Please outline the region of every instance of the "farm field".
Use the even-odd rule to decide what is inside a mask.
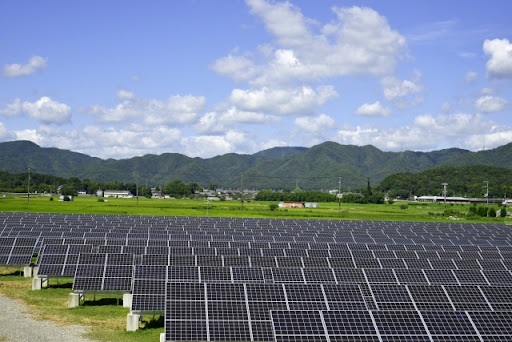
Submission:
[[[55,213],[131,215],[170,216],[186,216],[237,217],[295,219],[333,219],[387,221],[431,221],[435,222],[456,220],[460,222],[503,222],[504,218],[489,218],[481,217],[468,220],[464,214],[468,212],[471,205],[434,203],[422,203],[397,201],[392,204],[364,204],[342,203],[340,209],[337,203],[319,203],[319,208],[295,208],[270,210],[269,205],[276,202],[263,202],[257,201],[245,202],[242,209],[240,201],[221,201],[208,203],[204,200],[180,199],[153,199],[139,198],[138,205],[136,198],[128,199],[110,198],[100,202],[98,198],[84,197],[76,197],[73,202],[58,201],[56,196],[52,202],[45,196],[40,197],[31,197],[28,204],[26,197],[10,197],[0,198],[0,211]],[[451,212],[444,215],[446,209]]]

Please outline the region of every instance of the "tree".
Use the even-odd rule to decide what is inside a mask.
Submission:
[[[68,185],[63,185],[65,186],[62,186],[60,191],[62,195],[67,196],[77,196],[78,194],[77,190],[72,186]]]
[[[183,197],[189,195],[191,192],[189,186],[181,181],[182,180],[174,180],[174,181],[168,184],[164,187],[164,191],[174,197]]]

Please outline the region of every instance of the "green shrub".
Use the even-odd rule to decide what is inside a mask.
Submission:
[[[481,207],[478,207],[476,212],[477,214],[478,215],[482,217],[486,217],[487,215],[487,211],[486,207],[479,206]]]
[[[270,211],[274,211],[278,208],[278,204],[272,203],[270,204],[269,205],[269,209]]]
[[[500,217],[506,217],[507,212],[505,207],[502,207],[500,211]]]
[[[458,216],[460,214],[459,211],[452,209],[446,209],[443,214],[443,216],[447,217],[454,216]]]
[[[404,209],[402,210],[408,209],[408,204],[401,204],[400,207],[400,209]]]
[[[496,209],[492,207],[490,208],[488,213],[489,217],[496,217]]]
[[[97,201],[100,202],[104,202],[105,201],[104,198],[98,198]]]
[[[473,219],[477,218],[477,216],[476,211],[471,211],[471,210],[467,213],[466,217],[469,219]]]
[[[53,196],[49,198],[49,201],[54,201],[54,200]]]

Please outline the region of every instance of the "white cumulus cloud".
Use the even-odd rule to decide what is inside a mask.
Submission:
[[[258,112],[243,111],[233,106],[221,112],[209,112],[202,116],[197,123],[193,126],[195,131],[200,134],[205,134],[216,135],[223,134],[231,127],[237,124],[260,124],[260,125],[280,122],[280,117],[273,115],[269,115]]]
[[[490,57],[486,65],[487,70],[487,74],[489,77],[504,78],[512,78],[512,45],[508,39],[495,39],[491,40],[485,39],[483,46],[483,50],[485,54],[490,55]]]
[[[7,141],[11,141],[16,139],[16,135],[15,133],[8,130],[4,123],[0,122],[0,142]]]
[[[48,147],[54,147],[71,150],[102,158],[129,158],[138,155],[143,155],[149,153],[159,154],[180,148],[181,130],[174,128],[169,128],[161,126],[148,128],[137,126],[129,126],[123,129],[105,128],[94,126],[88,126],[67,130],[51,126],[43,125],[35,129],[28,129],[15,132],[17,140],[29,140],[34,142],[41,146]]]
[[[426,151],[449,147],[458,147],[473,150],[479,150],[484,146],[491,148],[512,141],[512,127],[498,124],[491,120],[487,120],[482,114],[474,114],[459,113],[455,114],[442,114],[435,116],[426,114],[415,117],[411,124],[395,127],[361,126],[346,126],[338,131],[336,141],[346,144],[362,145],[371,144],[381,149],[398,151],[405,150],[421,150]]]
[[[253,141],[246,133],[229,129],[224,135],[208,135],[184,137],[181,141],[182,148],[184,149],[187,156],[207,158],[228,153],[242,153],[252,149]]]
[[[201,96],[185,95],[186,96],[176,95],[171,96],[165,100],[151,99],[136,97],[133,93],[126,91],[120,91],[116,94],[121,101],[116,107],[108,108],[98,105],[91,106],[89,110],[100,122],[113,123],[125,123],[137,118],[142,118],[143,122],[149,125],[155,125],[168,124],[172,125],[189,123],[194,121],[204,106],[205,102],[205,98]]]
[[[248,90],[234,89],[231,94],[229,100],[236,107],[243,111],[256,112],[262,112],[280,115],[306,115],[314,113],[316,108],[324,104],[325,102],[338,96],[333,87],[329,86],[325,86],[319,87],[315,90],[307,85],[302,87],[290,89],[286,88],[279,88],[275,89],[266,87]]]
[[[387,77],[382,79],[381,83],[382,83],[384,95],[387,100],[393,100],[400,97],[404,97],[412,94],[416,94],[423,91],[423,86],[414,81],[409,80],[405,80],[401,81],[393,77]]]
[[[0,109],[0,115],[3,115],[8,117],[12,117],[20,115],[22,112],[22,108],[21,101],[18,97],[11,103],[6,105],[4,109]]]
[[[374,10],[366,7],[332,8],[336,19],[322,25],[303,15],[300,9],[288,2],[271,3],[264,0],[247,0],[251,13],[262,19],[266,30],[274,36],[275,40],[257,53],[219,58],[211,67],[217,72],[237,80],[247,80],[251,86],[259,88],[273,86],[277,84],[288,84],[294,80],[307,81],[314,81],[327,77],[356,74],[386,75],[393,72],[405,46],[405,38],[390,27],[386,19]]]
[[[30,75],[38,70],[42,69],[47,67],[47,59],[40,56],[32,56],[26,64],[9,64],[4,66],[3,71],[3,75],[6,77],[17,77]]]
[[[256,71],[256,67],[253,61],[243,56],[235,56],[229,55],[219,59],[214,62],[211,67],[214,71],[224,76],[230,77],[237,81],[246,81],[250,79],[255,75]]]
[[[27,101],[22,103],[22,110],[28,113],[31,117],[36,119],[46,124],[63,124],[69,122],[71,117],[71,109],[68,105],[54,101],[49,97],[44,96],[38,100],[32,103]]]
[[[506,100],[502,98],[494,96],[487,95],[481,97],[476,100],[475,105],[480,111],[487,113],[498,112],[504,110],[507,104]]]
[[[381,101],[376,101],[375,103],[369,104],[366,103],[362,105],[358,108],[356,112],[358,115],[374,117],[384,117],[389,115],[393,111],[388,107],[383,107],[380,102]]]
[[[300,130],[300,132],[306,132],[311,133],[316,135],[321,134],[323,135],[323,133],[334,128],[335,120],[331,117],[325,114],[321,114],[316,117],[302,117],[295,119],[295,124]]]
[[[134,97],[134,93],[130,91],[122,89],[116,92],[117,98],[120,100],[126,100],[133,99]]]
[[[465,82],[469,84],[474,82],[478,77],[478,75],[477,73],[473,71],[468,71],[470,72],[467,72],[464,78]]]
[[[291,134],[304,146],[311,146],[331,139],[332,133],[335,126],[335,120],[331,117],[325,114],[321,114],[314,117],[300,117],[295,119],[295,128]]]

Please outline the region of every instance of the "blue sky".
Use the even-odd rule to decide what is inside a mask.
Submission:
[[[170,152],[206,158],[227,153],[252,153],[276,146],[310,146],[326,141],[358,145],[373,145],[384,151],[427,151],[455,147],[474,151],[493,148],[512,142],[512,23],[509,18],[512,7],[510,1],[274,1],[257,0],[209,1],[37,1],[0,1],[0,141],[29,140],[42,146],[63,148],[103,158],[121,158]]]

